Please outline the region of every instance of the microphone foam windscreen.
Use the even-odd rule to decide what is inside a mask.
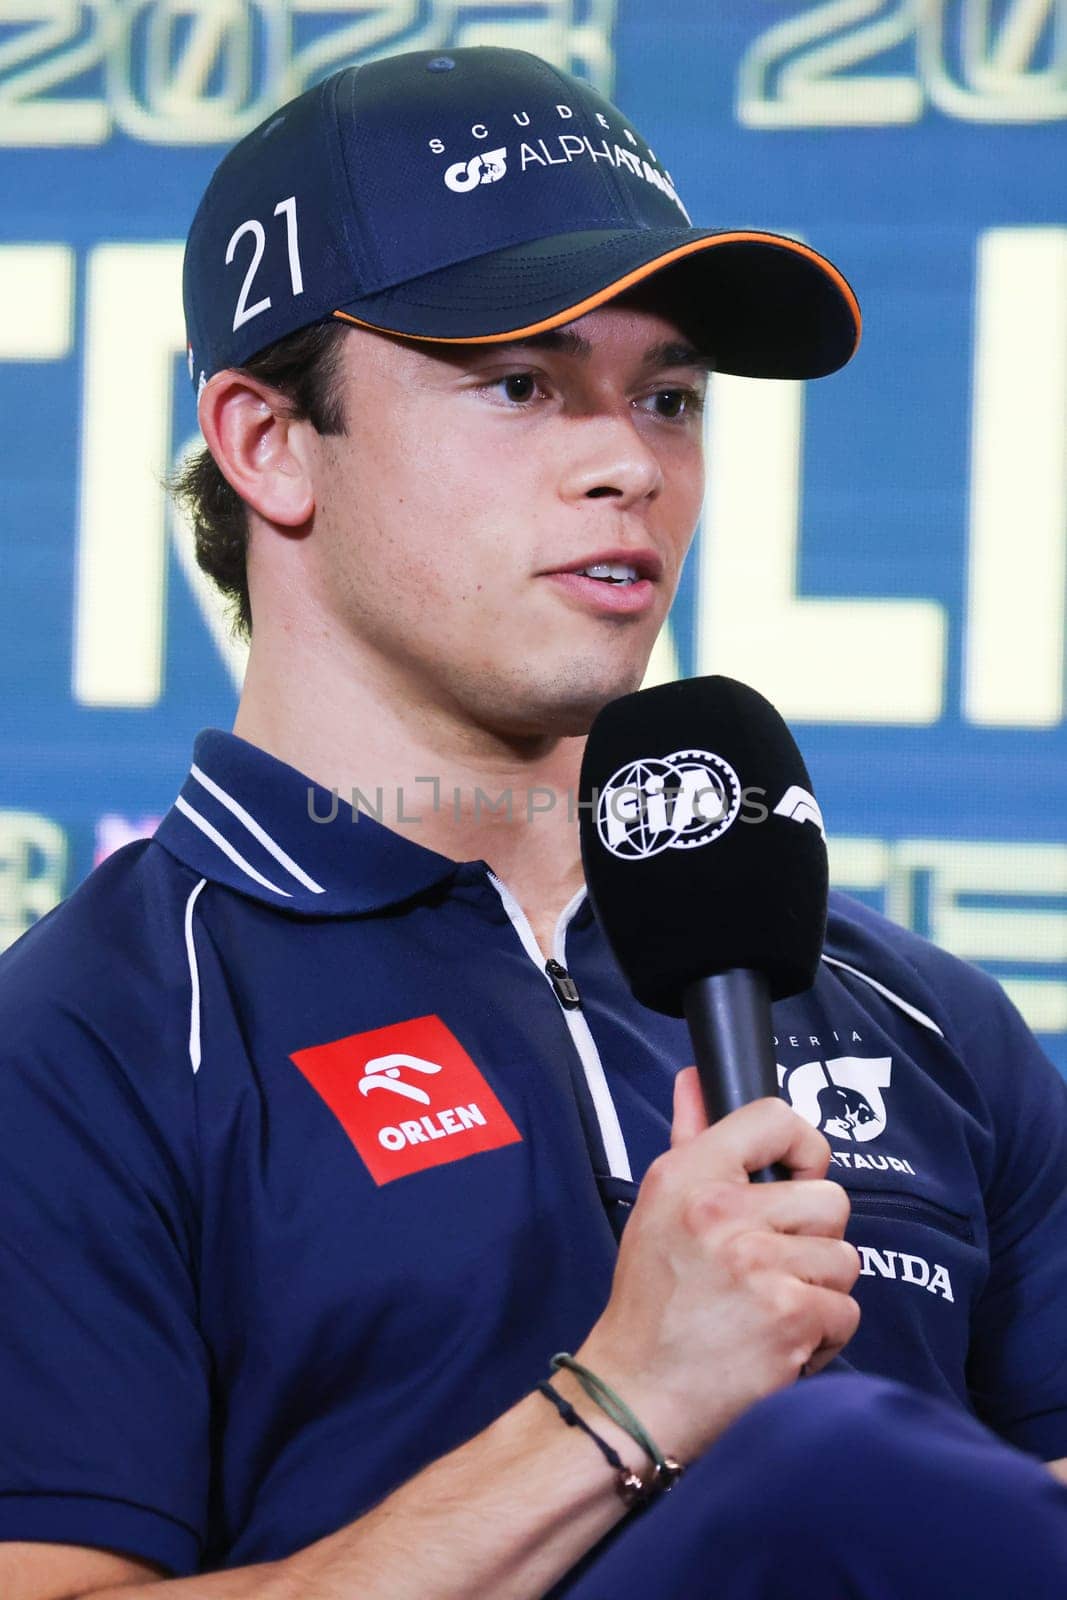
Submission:
[[[752,968],[768,977],[773,1000],[810,988],[818,966],[826,922],[828,869],[822,819],[805,765],[791,733],[774,706],[749,686],[722,675],[678,681],[627,695],[604,706],[589,734],[580,780],[580,829],[585,876],[595,912],[637,1000],[654,1009],[680,1018],[687,984],[730,968]]]

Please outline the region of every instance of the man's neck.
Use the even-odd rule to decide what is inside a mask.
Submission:
[[[414,842],[456,860],[484,859],[518,899],[546,953],[556,917],[583,883],[577,827],[577,789],[584,737],[508,740],[466,723],[440,706],[419,702],[373,660],[338,662],[328,644],[310,656],[302,645],[298,660],[288,637],[256,635],[233,731]]]

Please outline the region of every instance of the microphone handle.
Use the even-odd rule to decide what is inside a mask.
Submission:
[[[764,1096],[777,1097],[778,1089],[768,980],[752,969],[736,968],[696,980],[685,987],[683,1002],[709,1122],[714,1122],[741,1106]],[[766,1182],[789,1177],[788,1171],[778,1164],[750,1173],[751,1181]]]

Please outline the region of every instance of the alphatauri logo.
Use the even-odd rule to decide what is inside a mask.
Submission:
[[[378,1186],[403,1176],[521,1141],[520,1133],[470,1055],[440,1018],[429,1014],[297,1051],[290,1058],[337,1118]]]
[[[887,1112],[882,1092],[891,1086],[892,1058],[866,1058],[844,1056],[825,1061],[810,1061],[789,1069],[778,1067],[780,1083],[794,1109],[815,1127],[830,1137],[863,1143],[876,1139],[887,1127]]]
[[[601,792],[597,810],[597,830],[603,846],[620,859],[644,859],[668,849],[688,849],[704,845],[721,836],[736,819],[742,802],[742,788],[735,770],[721,757],[705,750],[682,750],[663,758],[647,758],[629,762],[615,772]]]
[[[481,185],[498,181],[505,176],[507,169],[507,150],[505,146],[494,150],[482,152],[467,161],[455,162],[444,171],[444,183],[453,191],[459,193],[467,192]]]

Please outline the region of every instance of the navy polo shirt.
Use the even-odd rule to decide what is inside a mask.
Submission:
[[[532,1388],[555,1350],[577,1348],[607,1301],[620,1232],[646,1166],[667,1145],[673,1075],[692,1058],[685,1027],[634,1002],[582,895],[566,909],[548,963],[517,906],[483,861],[457,863],[339,804],[296,771],[231,734],[209,729],[197,739],[190,776],[154,838],[120,849],[0,959],[0,1537],[110,1546],[180,1573],[283,1557],[350,1522],[432,1459],[467,1439]],[[992,980],[851,902],[835,897],[822,971],[812,991],[774,1009],[783,1095],[831,1140],[835,1177],[851,1190],[863,1317],[846,1359],[972,1409],[1007,1439],[1048,1458],[1067,1455],[1067,1089]]]

